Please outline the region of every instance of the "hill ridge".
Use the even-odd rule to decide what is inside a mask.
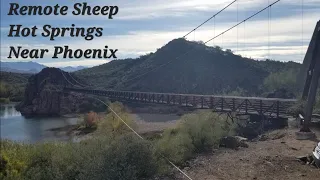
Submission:
[[[95,87],[118,90],[145,91],[179,93],[189,93],[208,94],[227,93],[239,89],[239,88],[251,94],[259,94],[263,81],[270,73],[277,72],[287,69],[296,69],[300,68],[300,64],[292,62],[281,62],[269,60],[265,61],[258,61],[233,54],[231,50],[222,50],[219,46],[213,47],[207,46],[199,42],[194,42],[179,38],[171,41],[153,53],[148,54],[135,59],[116,60],[109,63],[76,72],[78,77],[88,81]],[[153,69],[158,68],[132,81],[130,79],[137,77]],[[191,53],[180,56],[190,49],[193,49]],[[171,64],[163,66],[166,62]],[[181,58],[174,59],[179,56]]]

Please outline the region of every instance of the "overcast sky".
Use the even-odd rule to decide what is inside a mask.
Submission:
[[[80,1],[73,1],[57,0],[53,1],[37,0],[1,0],[1,61],[35,61],[46,65],[55,67],[71,65],[75,66],[79,65],[92,66],[104,63],[109,61],[102,59],[51,59],[53,46],[69,45],[72,49],[103,49],[106,45],[113,49],[120,49],[117,53],[118,58],[137,57],[149,52],[153,52],[173,39],[181,37],[234,0],[116,0],[112,1],[102,0],[87,0],[90,6],[98,5],[102,6],[111,5],[117,5],[120,9],[117,15],[111,20],[104,16],[72,16],[73,4]],[[237,27],[213,41],[207,44],[211,46],[216,45],[232,50],[237,54],[258,59],[270,58],[281,61],[291,61],[302,62],[307,47],[317,21],[320,19],[320,0],[282,0],[270,9],[270,24],[268,9],[244,24]],[[206,41],[216,35],[255,13],[276,0],[239,0],[198,30],[187,37],[187,40]],[[87,41],[80,37],[76,38],[67,37],[57,38],[54,42],[42,36],[34,37],[7,37],[11,23],[31,27],[37,24],[39,35],[42,31],[42,26],[48,24],[58,27],[69,27],[74,24],[78,27],[103,27],[103,37],[95,38],[91,41]],[[21,5],[69,5],[69,16],[8,16],[9,2],[17,2]],[[9,46],[19,46],[31,49],[47,48],[52,52],[43,59],[7,59],[9,52]]]

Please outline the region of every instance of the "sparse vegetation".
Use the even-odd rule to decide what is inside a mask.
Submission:
[[[168,173],[171,168],[163,159],[163,155],[167,157],[172,161],[180,165],[198,153],[210,150],[214,147],[218,147],[219,139],[223,136],[231,133],[234,128],[226,123],[226,117],[207,111],[200,111],[193,114],[183,116],[178,124],[176,128],[165,131],[162,137],[151,140],[142,140],[135,135],[111,112],[107,114],[105,119],[98,120],[97,114],[93,112],[88,113],[84,119],[88,127],[97,126],[96,133],[92,133],[92,138],[76,143],[71,142],[61,143],[63,142],[55,143],[51,142],[34,144],[24,144],[7,141],[1,141],[1,167],[0,172],[1,179],[80,179],[109,179],[122,180],[147,179],[158,174]],[[134,125],[124,107],[121,103],[112,103],[110,106],[124,121],[134,127]]]
[[[196,113],[184,115],[179,123],[176,128],[167,130],[164,132],[163,136],[159,141],[156,146],[156,150],[160,153],[165,155],[171,159],[174,162],[178,164],[182,164],[188,159],[192,157],[195,153],[199,153],[204,152],[210,150],[215,147],[216,149],[219,145],[220,139],[225,136],[234,134],[236,129],[233,123],[228,124],[227,118],[223,115],[219,116],[218,114],[208,111],[199,111]]]
[[[41,179],[89,179],[113,179],[126,180],[146,178],[154,175],[157,170],[157,165],[154,159],[152,148],[150,143],[141,140],[134,135],[128,132],[124,133],[122,128],[109,113],[105,119],[100,121],[110,121],[114,128],[113,131],[106,131],[103,135],[94,134],[93,138],[76,143],[69,142],[65,143],[62,142],[56,143],[22,144],[9,141],[1,141],[1,167],[0,172],[1,179],[32,179],[36,180]],[[91,112],[86,115],[85,122],[89,125],[97,120],[96,114]],[[121,111],[123,107],[119,102],[111,105],[117,112],[122,117]],[[96,123],[100,130],[105,127],[104,124]]]

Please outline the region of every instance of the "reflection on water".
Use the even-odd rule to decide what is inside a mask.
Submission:
[[[10,117],[14,117],[21,116],[21,113],[15,110],[13,103],[12,105],[1,105],[0,115],[1,119],[3,118],[5,119]]]
[[[31,143],[50,140],[55,140],[64,141],[73,139],[64,133],[55,133],[49,129],[64,127],[68,125],[73,125],[78,122],[78,118],[66,118],[62,117],[46,118],[35,118],[27,119],[22,116],[20,112],[16,111],[13,103],[8,105],[1,105],[0,113],[1,131],[1,139],[8,139],[18,141],[32,142]]]

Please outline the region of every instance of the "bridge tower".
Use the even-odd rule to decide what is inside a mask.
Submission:
[[[319,19],[316,26],[312,37],[306,54],[304,59],[302,68],[298,78],[297,81],[300,85],[304,83],[304,88],[302,94],[302,99],[307,101],[307,103],[305,109],[305,114],[304,115],[305,117],[302,129],[299,131],[306,132],[310,132],[309,125],[311,121],[312,113],[318,86],[320,77],[320,21]]]

